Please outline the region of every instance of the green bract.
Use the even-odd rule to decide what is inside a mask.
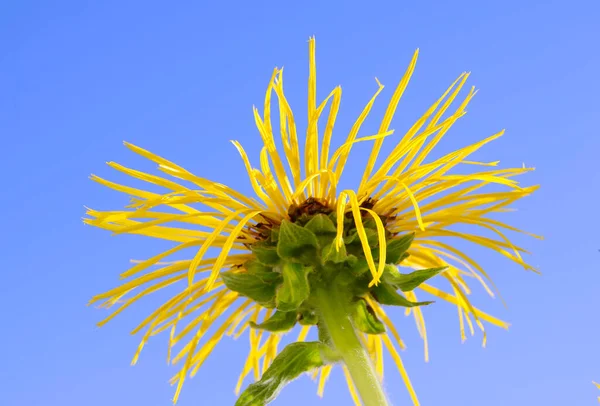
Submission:
[[[326,353],[328,349],[326,345],[319,342],[300,342],[291,344],[284,348],[280,354],[276,357],[271,365],[259,381],[252,384],[241,394],[236,403],[236,406],[257,406],[264,405],[273,400],[280,389],[287,383],[302,374],[325,364]]]
[[[341,316],[347,318],[358,331],[368,334],[380,334],[386,331],[384,324],[380,321],[368,301],[372,300],[384,305],[408,307],[427,305],[433,302],[412,302],[400,293],[411,291],[426,280],[442,272],[445,268],[426,269],[403,274],[396,268],[407,256],[414,234],[396,236],[386,230],[386,262],[381,281],[376,285],[369,287],[372,277],[360,238],[352,216],[344,217],[343,241],[338,247],[336,225],[337,219],[334,213],[327,213],[323,206],[316,206],[320,209],[313,215],[294,210],[290,216],[293,221],[284,220],[277,226],[261,231],[262,240],[249,246],[254,257],[238,269],[222,272],[223,280],[227,288],[247,297],[268,308],[277,309],[270,318],[259,324],[252,322],[250,327],[276,333],[282,333],[290,330],[298,323],[302,325],[318,325],[320,342],[290,344],[277,356],[261,380],[249,386],[238,400],[237,405],[264,405],[270,401],[281,387],[302,373],[339,359],[329,340],[329,334],[322,319],[323,313],[319,306],[324,302],[316,297],[318,291],[331,291],[333,297],[340,302]],[[380,243],[375,221],[365,217],[363,225],[373,260],[378,267]]]

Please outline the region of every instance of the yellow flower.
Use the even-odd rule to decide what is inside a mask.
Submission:
[[[226,287],[220,270],[242,268],[255,257],[249,247],[263,239],[265,230],[271,230],[295,216],[322,211],[336,215],[335,249],[339,250],[344,243],[344,222],[347,217],[352,221],[370,273],[368,284],[370,288],[381,282],[386,262],[386,238],[415,233],[403,265],[414,269],[448,267],[438,278],[447,281],[449,292],[424,282],[416,289],[457,306],[461,338],[466,338],[464,323],[473,335],[475,323],[483,332],[485,322],[507,329],[508,324],[474,307],[469,300],[469,279],[474,279],[492,296],[487,273],[475,260],[440,237],[454,237],[491,249],[529,270],[534,270],[522,258],[523,249],[512,244],[502,230],[521,231],[487,216],[493,213],[506,212],[509,205],[533,192],[537,187],[521,187],[513,178],[532,169],[528,168],[496,169],[498,162],[478,162],[467,160],[470,155],[489,142],[501,136],[503,131],[436,159],[425,161],[439,141],[466,112],[466,107],[477,92],[472,88],[452,107],[470,74],[462,73],[397,142],[389,154],[380,157],[382,142],[393,134],[390,125],[400,99],[412,75],[417,60],[418,50],[392,96],[376,135],[358,136],[361,127],[383,87],[380,83],[353,126],[344,143],[332,153],[331,141],[341,98],[341,88],[337,87],[321,102],[317,104],[315,50],[315,40],[309,39],[308,125],[302,154],[299,132],[290,106],[284,94],[282,69],[275,69],[268,84],[262,116],[254,107],[254,118],[263,143],[259,168],[253,167],[240,143],[233,141],[243,161],[256,197],[246,196],[229,187],[197,176],[178,165],[139,147],[125,143],[129,149],[156,163],[166,178],[142,172],[111,162],[107,163],[114,169],[164,189],[165,193],[155,193],[122,185],[94,176],[92,180],[133,197],[132,204],[124,210],[110,211],[88,210],[85,223],[121,234],[137,234],[174,242],[173,248],[138,263],[120,275],[127,280],[115,288],[94,297],[92,303],[101,301],[104,307],[116,307],[115,311],[98,325],[103,325],[141,298],[171,285],[180,286],[180,292],[160,305],[134,329],[133,333],[145,331],[133,360],[135,364],[148,338],[162,332],[169,334],[168,362],[183,364],[171,382],[177,385],[174,400],[178,398],[186,376],[195,374],[219,341],[226,335],[236,338],[248,331],[250,351],[239,378],[237,392],[250,372],[257,381],[277,355],[281,334],[250,328],[251,324],[267,320],[274,311]],[[384,348],[391,354],[414,401],[418,402],[398,353],[405,346],[396,328],[374,296],[365,295],[367,303],[386,328],[384,334],[363,334],[364,342],[378,373],[382,377]],[[356,190],[337,190],[352,147],[359,142],[372,142],[373,146],[362,178]],[[424,318],[420,307],[406,307],[406,313],[414,317],[428,359],[427,335]],[[454,225],[468,224],[494,234],[497,238],[454,230]],[[322,393],[332,365],[319,368],[318,395]],[[372,219],[379,251],[370,250],[367,219]],[[277,99],[279,123],[271,122],[272,95]],[[188,260],[169,260],[170,256],[185,250],[190,253]],[[468,174],[452,174],[452,169],[459,166],[477,169]],[[296,341],[303,341],[312,327],[304,324]],[[322,136],[318,134],[318,120],[323,117],[327,121]],[[405,299],[417,301],[417,293],[407,290]],[[348,387],[359,405],[352,381],[348,378]],[[174,347],[189,336],[188,340],[175,354]],[[489,185],[501,186],[490,190],[484,188]],[[214,333],[205,336],[212,326]]]
[[[594,385],[599,389],[600,389],[600,384],[595,382],[593,382]],[[600,403],[600,397],[599,395],[598,400]]]

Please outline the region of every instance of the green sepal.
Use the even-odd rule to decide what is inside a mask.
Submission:
[[[360,331],[369,334],[381,334],[386,331],[384,325],[376,316],[372,308],[368,305],[364,299],[357,299],[352,305],[352,315],[355,327]]]
[[[391,264],[397,264],[402,261],[404,255],[409,248],[412,243],[414,239],[414,233],[412,233],[395,239],[389,240],[387,243],[386,259],[386,263]]]
[[[277,252],[277,247],[268,245],[263,242],[253,244],[251,247],[250,247],[253,253],[255,258],[261,263],[265,265],[272,266],[279,264],[280,258]]]
[[[344,230],[346,230],[350,228],[353,224],[354,223],[353,218],[350,218],[344,217],[343,226],[344,224]],[[337,212],[333,212],[328,215],[328,216],[336,226],[336,231],[337,229]]]
[[[372,275],[369,273],[365,273],[356,278],[355,276],[349,287],[351,292],[353,296],[358,297],[362,297],[369,293],[370,287],[369,289],[369,284],[372,279]]]
[[[379,243],[379,238],[378,233],[376,230],[369,228],[364,228],[368,243],[371,248],[377,247]],[[344,237],[344,242],[347,244],[358,244],[362,245],[357,229],[350,231],[348,236]]]
[[[270,318],[260,324],[250,321],[250,324],[253,328],[265,330],[271,332],[281,332],[290,330],[296,324],[297,316],[296,312],[286,312],[276,311]]]
[[[300,312],[300,316],[298,319],[298,323],[301,325],[306,326],[315,325],[318,323],[319,319],[316,313],[310,310],[305,310]]]
[[[321,213],[314,216],[304,227],[305,228],[311,231],[316,235],[329,234],[336,234],[337,230],[336,226],[333,222],[327,215]]]
[[[325,344],[318,342],[297,342],[288,345],[276,356],[272,363],[259,381],[248,386],[235,403],[236,406],[263,406],[271,402],[285,385],[302,374],[309,371],[327,364],[327,356],[331,351]]]
[[[272,228],[271,231],[270,238],[272,242],[278,242],[279,234],[279,228]]]
[[[408,252],[404,252],[406,253],[403,253],[397,263],[396,263],[397,265],[402,263],[406,258],[410,257],[410,254]]]
[[[318,244],[316,235],[310,230],[283,219],[280,227],[278,243],[277,244],[277,252],[279,256],[284,259],[297,261],[305,263],[313,263],[316,257],[316,252]]]
[[[428,305],[435,302],[429,301],[417,302],[413,302],[409,300],[400,294],[390,285],[384,282],[371,288],[371,294],[376,301],[384,305],[390,305],[406,307],[414,307],[419,306]]]
[[[310,295],[310,289],[308,279],[308,273],[313,269],[297,263],[283,263],[281,269],[281,273],[283,278],[283,282],[276,292],[276,308],[285,312],[296,311],[300,306]]]
[[[363,227],[366,229],[372,229],[376,231],[377,229],[377,225],[376,221],[372,218],[367,218],[369,219],[363,220]]]
[[[335,269],[338,267],[334,265],[333,267],[332,265],[331,273],[338,271],[336,277],[336,283],[337,283],[342,286],[348,286],[356,282],[356,276],[352,274],[352,272],[342,269],[343,270]]]
[[[358,276],[362,275],[368,271],[369,271],[369,266],[367,261],[366,258],[362,257],[350,256],[357,259],[352,263],[349,262],[351,272],[356,276]]]
[[[274,272],[272,268],[261,263],[256,260],[249,260],[244,263],[244,267],[249,274],[256,276],[266,283],[273,283],[278,284],[281,280],[281,274],[277,272]]]
[[[338,264],[347,261],[348,257],[344,243],[339,248],[339,250],[336,249],[335,241],[333,241],[324,247],[321,253],[322,263],[325,263],[329,261]]]
[[[449,267],[444,267],[434,268],[419,270],[406,274],[401,274],[395,266],[390,265],[386,265],[382,277],[384,281],[392,285],[405,292],[414,290],[414,289],[427,280],[437,275]]]
[[[258,276],[247,272],[224,271],[220,274],[223,281],[227,288],[253,300],[265,307],[270,308],[274,307],[275,303],[276,290],[277,284],[281,279],[279,278],[272,282],[266,282]]]

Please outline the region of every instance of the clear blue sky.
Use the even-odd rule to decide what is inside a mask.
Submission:
[[[166,243],[118,236],[82,225],[83,204],[102,210],[117,209],[127,198],[87,180],[90,172],[120,180],[103,162],[113,160],[145,170],[153,167],[122,147],[124,139],[159,153],[204,176],[249,192],[241,162],[228,140],[239,139],[257,159],[259,137],[253,122],[251,105],[261,103],[273,67],[286,65],[286,88],[297,116],[303,117],[306,108],[307,38],[316,34],[320,99],[340,83],[344,92],[336,138],[339,143],[375,87],[375,75],[387,86],[375,112],[376,118],[417,46],[422,50],[417,70],[392,126],[401,131],[463,70],[473,71],[471,82],[481,89],[461,123],[448,136],[440,150],[459,147],[506,127],[507,135],[481,151],[476,157],[519,166],[524,162],[538,169],[520,180],[527,184],[542,184],[542,190],[517,205],[519,211],[506,216],[510,223],[545,236],[545,242],[517,236],[515,240],[535,253],[528,259],[544,273],[539,277],[480,249],[474,253],[494,276],[510,308],[476,293],[477,305],[513,323],[509,332],[488,326],[488,348],[482,350],[480,334],[461,345],[455,308],[440,302],[426,310],[432,360],[425,364],[413,321],[397,312],[394,317],[409,346],[403,357],[424,406],[593,405],[598,394],[590,380],[600,380],[600,274],[598,132],[600,74],[600,5],[597,1],[407,2],[304,2],[192,2],[104,1],[4,2],[0,8],[0,133],[2,137],[2,245],[0,398],[3,405],[94,406],[169,405],[173,390],[166,381],[177,369],[165,366],[165,340],[150,341],[137,367],[128,366],[140,338],[127,335],[131,328],[153,305],[149,300],[100,330],[94,325],[106,312],[85,305],[90,296],[114,285],[131,258],[146,258],[167,247]],[[180,405],[232,405],[235,398],[233,391],[248,340],[224,341],[196,377],[185,385]],[[350,404],[340,372],[331,378],[323,401],[315,397],[316,385],[305,376],[286,388],[275,405]],[[408,395],[390,361],[385,382],[394,405],[409,405]],[[360,179],[362,163],[344,173],[349,186]],[[360,163],[366,152],[358,150],[354,156]]]

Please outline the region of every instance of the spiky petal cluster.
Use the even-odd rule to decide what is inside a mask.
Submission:
[[[507,324],[479,310],[470,303],[468,279],[475,280],[493,297],[484,268],[465,253],[446,241],[447,236],[491,249],[531,271],[520,255],[525,251],[511,243],[503,230],[520,231],[489,216],[507,210],[507,206],[532,193],[537,187],[521,187],[513,178],[532,169],[526,168],[496,169],[498,162],[485,163],[468,160],[469,156],[491,141],[501,136],[501,132],[438,158],[425,161],[441,139],[466,112],[466,107],[476,93],[472,88],[459,98],[469,74],[462,73],[407,131],[385,157],[380,154],[383,140],[393,134],[390,124],[415,67],[418,50],[392,96],[376,135],[359,136],[361,128],[383,86],[377,80],[377,89],[360,114],[342,145],[332,152],[332,137],[341,98],[341,87],[337,87],[321,102],[317,104],[315,42],[312,38],[309,42],[308,119],[303,152],[300,147],[299,130],[283,89],[283,70],[275,69],[268,84],[262,116],[255,107],[254,116],[263,144],[258,168],[253,166],[241,145],[233,141],[243,160],[256,197],[246,196],[229,187],[197,176],[170,161],[126,142],[128,148],[157,164],[164,177],[150,174],[109,162],[112,168],[165,190],[157,193],[125,186],[92,175],[92,180],[133,197],[132,204],[124,210],[112,211],[87,210],[87,224],[110,230],[117,234],[137,234],[169,241],[173,246],[160,254],[137,263],[121,275],[125,282],[91,300],[117,309],[99,324],[104,324],[138,300],[164,288],[178,286],[179,292],[159,306],[134,329],[133,333],[144,332],[133,364],[150,337],[165,331],[169,336],[168,360],[173,363],[182,362],[182,367],[172,380],[177,383],[176,400],[186,376],[195,374],[219,341],[226,335],[237,337],[248,331],[251,349],[237,384],[238,391],[249,373],[258,379],[277,354],[281,335],[248,328],[251,323],[259,323],[271,317],[273,311],[226,288],[220,273],[223,269],[241,266],[254,257],[248,247],[261,240],[260,227],[277,225],[290,218],[290,209],[314,198],[338,214],[336,247],[343,242],[343,218],[353,217],[371,276],[370,285],[378,284],[384,271],[386,251],[382,250],[379,261],[373,259],[363,221],[365,215],[374,220],[380,245],[385,247],[386,232],[396,235],[414,232],[414,239],[403,265],[417,269],[449,267],[438,279],[446,280],[448,291],[425,282],[418,290],[453,304],[458,310],[461,338],[465,338],[465,322],[473,334],[473,322],[483,330],[484,321],[507,329]],[[417,403],[397,350],[405,347],[395,326],[378,303],[372,301],[371,306],[387,328],[385,334],[364,336],[378,373],[383,374],[383,347],[390,352]],[[358,142],[373,142],[365,172],[356,190],[337,190],[352,147]],[[421,308],[407,308],[405,313],[413,315],[427,352],[426,328]],[[455,225],[469,225],[492,234],[497,238],[456,230]],[[320,369],[318,391],[321,395],[331,366]],[[278,123],[271,122],[272,95],[278,102]],[[458,166],[480,168],[466,175],[452,172]],[[312,326],[303,326],[296,340],[303,341]],[[184,251],[189,253],[189,260],[169,260]],[[324,133],[319,137],[319,120],[325,120]],[[407,299],[417,301],[417,293],[407,291]]]

